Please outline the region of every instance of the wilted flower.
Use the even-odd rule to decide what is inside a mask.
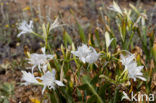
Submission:
[[[20,25],[18,29],[22,31],[16,36],[19,37],[23,34],[28,33],[32,33],[33,32],[32,28],[33,30],[33,21],[30,21],[30,23],[28,25],[26,21],[23,21]]]
[[[122,11],[116,2],[113,2],[113,5],[110,6],[109,9],[119,13],[122,15]]]
[[[46,55],[45,52],[45,47],[43,48],[42,49],[43,54],[39,54],[35,53],[31,54],[29,60],[28,58],[29,62],[27,62],[33,65],[32,68],[32,73],[34,69],[34,67],[35,69],[36,65],[41,72],[41,67],[45,70],[43,71],[47,71],[44,69],[46,69],[48,61],[52,59],[53,59],[54,55]]]
[[[100,54],[96,52],[94,48],[92,47],[88,47],[87,45],[83,44],[80,48],[79,46],[77,51],[71,51],[71,53],[78,57],[79,57],[80,60],[84,63],[89,62],[87,63],[91,63],[90,64],[95,62],[96,60],[97,62],[98,57],[99,59]]]
[[[62,82],[55,79],[55,75],[56,73],[54,69],[53,68],[52,72],[49,71],[44,74],[40,79],[43,81],[41,82],[44,86],[42,90],[42,94],[43,94],[47,86],[49,89],[55,89],[55,84],[57,84],[59,86],[64,86],[64,84]]]
[[[142,78],[143,74],[141,71],[142,70],[144,66],[137,66],[136,62],[134,62],[129,64],[128,64],[127,68],[128,70],[128,74],[129,78],[132,78],[135,82],[137,77],[138,78],[144,81],[146,81],[146,80],[143,76]]]
[[[23,74],[22,79],[23,80],[26,82],[22,84],[25,84],[23,85],[35,84],[39,84],[39,83],[34,76],[35,75],[29,72],[27,73],[26,71],[22,71]]]

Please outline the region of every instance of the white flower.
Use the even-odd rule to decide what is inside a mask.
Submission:
[[[19,37],[23,34],[28,33],[32,33],[33,32],[32,28],[33,30],[33,21],[30,21],[30,23],[28,25],[26,21],[23,21],[20,25],[18,29],[22,31],[16,36]]]
[[[96,60],[97,62],[98,57],[99,59],[100,54],[96,52],[94,48],[92,47],[89,48],[93,51],[86,57],[86,62],[90,63],[91,64],[95,62]]]
[[[92,47],[88,47],[87,45],[83,44],[80,48],[79,46],[77,51],[71,51],[71,53],[78,57],[79,57],[80,60],[84,63],[89,62],[87,63],[91,63],[90,64],[95,62],[96,60],[97,62],[98,57],[99,59],[100,54],[96,52],[94,48]]]
[[[135,82],[137,77],[138,78],[144,81],[146,81],[146,80],[143,76],[142,78],[143,74],[141,71],[142,70],[144,66],[137,66],[136,62],[134,62],[129,64],[128,64],[127,68],[128,70],[128,74],[129,78],[132,78]]]
[[[127,69],[127,65],[133,62],[134,62],[135,56],[135,54],[131,54],[124,56],[121,54],[120,58],[121,56],[121,58],[120,62],[125,66],[125,69]]]
[[[26,85],[33,84],[38,84],[39,83],[34,76],[35,75],[29,72],[27,73],[26,71],[22,71],[23,74],[22,79],[23,80],[26,82],[22,84]]]
[[[143,74],[141,71],[143,68],[143,66],[137,66],[137,64],[135,58],[135,54],[130,54],[129,52],[129,55],[125,56],[124,57],[121,53],[121,60],[120,60],[125,67],[125,70],[129,71],[128,72],[128,77],[134,79],[135,82],[137,77],[138,78],[144,81],[146,81],[146,80],[143,76],[142,78]]]
[[[32,68],[32,73],[34,69],[34,67],[35,69],[36,65],[41,72],[41,68],[43,68],[43,71],[46,71],[47,64],[49,60],[53,59],[54,55],[46,55],[45,52],[45,47],[43,48],[42,49],[43,54],[38,54],[36,53],[30,54],[30,58],[28,60],[30,61],[28,63],[32,65],[33,65]]]
[[[124,95],[121,100],[122,101],[124,99],[126,99],[130,101],[130,99],[127,94],[123,91],[123,95]]]
[[[55,79],[55,75],[56,73],[54,69],[53,68],[52,72],[48,71],[43,75],[40,77],[35,77],[34,74],[33,74],[29,72],[28,73],[24,71],[22,71],[23,75],[22,80],[23,80],[26,82],[22,84],[26,85],[33,84],[39,85],[43,85],[44,86],[42,90],[42,94],[43,94],[47,86],[49,89],[55,89],[55,85],[61,86],[65,86],[62,82]],[[40,83],[37,79],[40,79],[41,81]]]
[[[55,75],[56,73],[54,69],[53,68],[52,72],[49,71],[44,74],[43,76],[39,77],[35,77],[34,74],[33,74],[29,72],[28,73],[24,71],[22,71],[23,75],[22,80],[23,80],[26,82],[22,84],[26,85],[33,84],[39,85],[43,85],[44,86],[42,90],[42,94],[43,94],[47,86],[49,89],[55,89],[55,85],[57,84],[59,86],[65,86],[62,82],[55,79]],[[40,82],[38,80],[37,79],[43,80]]]
[[[110,6],[109,9],[116,12],[120,13],[122,16],[122,11],[116,2],[113,2],[113,5]]]
[[[54,69],[53,68],[52,72],[49,71],[44,74],[40,79],[43,81],[41,82],[44,86],[42,90],[42,94],[43,94],[47,86],[49,89],[55,89],[55,84],[57,84],[59,86],[65,86],[62,82],[55,79],[55,75],[56,73]]]

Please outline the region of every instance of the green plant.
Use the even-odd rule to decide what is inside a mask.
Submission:
[[[14,85],[15,84],[6,82],[0,85],[0,102],[3,103],[9,103],[9,99],[13,96],[14,92]]]
[[[150,28],[151,31],[147,31],[149,28],[146,24],[147,17],[145,12],[140,11],[132,5],[129,6],[133,9],[128,10],[126,9],[122,10],[118,5],[118,4],[114,2],[113,6],[108,8],[116,12],[115,17],[108,15],[101,20],[105,28],[96,27],[95,33],[86,36],[83,29],[80,24],[76,20],[76,24],[78,29],[78,33],[82,42],[82,46],[78,47],[76,52],[74,41],[68,32],[64,29],[63,38],[63,44],[60,44],[61,48],[58,50],[53,50],[49,42],[50,37],[50,33],[55,27],[59,27],[58,18],[51,25],[50,23],[44,24],[42,26],[41,34],[34,32],[32,24],[22,23],[21,30],[21,36],[26,33],[33,34],[43,40],[44,42],[42,50],[42,54],[35,53],[31,53],[27,51],[26,55],[28,59],[28,63],[32,65],[32,72],[23,72],[23,77],[22,79],[26,82],[23,84],[27,85],[31,84],[43,86],[42,95],[45,91],[48,93],[51,101],[55,101],[57,103],[65,102],[69,103],[76,102],[85,102],[92,103],[90,102],[107,103],[114,103],[121,102],[121,95],[124,87],[129,93],[142,91],[148,94],[152,92],[149,88],[151,87],[152,71],[154,71],[153,69],[149,70],[145,69],[143,73],[141,71],[144,67],[149,69],[151,60],[155,59],[155,54],[154,35],[153,30],[154,29]],[[136,48],[135,42],[136,44],[135,38],[137,38],[142,45],[141,46],[143,49],[135,52],[133,48]],[[116,35],[114,29],[111,25],[111,21],[112,20],[115,19],[117,30],[120,36]],[[34,69],[36,69],[40,76],[34,76]],[[149,32],[153,36],[151,37],[146,36]],[[150,46],[147,45],[148,42],[147,37],[150,42]],[[143,50],[143,56],[140,54],[141,50]],[[145,86],[145,90],[141,89]]]

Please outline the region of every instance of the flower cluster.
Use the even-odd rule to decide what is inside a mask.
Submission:
[[[30,23],[28,25],[26,21],[23,21],[20,25],[18,29],[22,31],[16,36],[19,37],[23,34],[30,33],[31,33],[37,36],[41,37],[41,39],[43,39],[45,43],[45,47],[41,48],[42,52],[41,54],[35,53],[30,54],[28,59],[27,59],[29,64],[32,66],[31,69],[32,72],[21,71],[23,72],[22,80],[26,82],[22,83],[22,84],[27,85],[33,84],[34,85],[39,85],[43,86],[42,93],[43,94],[46,89],[46,88],[55,90],[56,86],[65,86],[62,81],[56,80],[55,75],[57,74],[56,73],[55,69],[52,69],[50,63],[49,63],[54,57],[54,55],[48,54],[46,54],[46,47],[48,47],[48,35],[51,30],[61,26],[58,21],[58,18],[56,18],[52,24],[47,26],[46,27],[43,23],[43,35],[38,34],[33,31],[33,21],[30,21]],[[121,54],[121,58],[120,61],[125,68],[122,74],[116,80],[117,82],[122,83],[129,78],[132,78],[135,82],[137,78],[138,78],[144,81],[146,81],[147,80],[143,77],[143,73],[140,71],[142,70],[144,66],[137,66],[137,63],[135,59],[135,54],[127,53],[129,54],[125,56]],[[89,65],[95,63],[99,58],[101,54],[96,51],[93,47],[89,46],[86,45],[88,44],[82,44],[82,46],[79,46],[76,51],[71,51],[71,55],[72,54],[80,59],[79,60],[83,62],[84,63],[89,63]],[[115,38],[110,39],[110,34],[107,32],[105,32],[106,48],[106,53],[102,51],[100,52],[108,55],[110,54],[109,50],[108,50],[110,45]],[[114,2],[114,5],[109,8],[110,9],[122,15],[123,13],[119,6]],[[34,73],[34,69],[36,69],[40,72],[41,76],[35,76]],[[113,83],[116,83],[108,77],[104,75],[101,75],[105,78],[109,80]],[[124,97],[121,99],[125,99],[125,98],[129,99],[127,94],[124,92],[123,91]],[[120,80],[122,76],[124,77],[123,81],[121,80]],[[126,74],[123,76],[124,72]],[[118,60],[117,57],[116,60]],[[62,70],[61,73],[63,73]],[[59,76],[62,77],[62,76],[63,75]],[[128,76],[127,74],[128,72]]]
[[[28,33],[33,33],[38,36],[41,36],[39,35],[33,31],[33,21],[31,20],[28,25],[27,21],[24,20],[19,26],[18,28],[21,32],[17,35],[17,37],[21,37],[20,36],[25,34]],[[50,26],[49,31],[51,31],[51,30],[64,25],[65,24],[60,25],[58,19],[59,19],[58,16]]]
[[[47,86],[50,89],[55,89],[55,84],[57,84],[59,86],[64,86],[64,84],[60,81],[56,80],[55,77],[56,71],[54,69],[51,71],[47,71],[47,67],[48,67],[49,60],[53,59],[54,55],[46,55],[45,51],[45,47],[44,47],[40,50],[42,50],[43,54],[38,54],[36,53],[30,54],[30,58],[28,59],[30,64],[33,65],[32,68],[32,73],[28,72],[22,71],[23,75],[22,80],[23,80],[26,82],[22,84],[26,85],[33,84],[38,85],[42,85],[44,86],[42,90],[42,94],[43,94]],[[33,73],[35,67],[38,67],[39,71],[43,71],[44,74],[40,77],[35,77]]]
[[[41,49],[43,54],[38,54],[36,53],[30,54],[30,58],[28,58],[28,63],[32,65],[32,73],[28,72],[22,71],[23,75],[22,80],[26,81],[25,82],[24,85],[34,84],[35,85],[42,85],[44,86],[42,90],[42,94],[43,94],[47,86],[50,89],[55,89],[55,85],[61,86],[65,86],[64,85],[61,81],[56,80],[55,77],[56,71],[54,69],[51,71],[47,71],[48,64],[51,59],[53,59],[54,55],[46,54],[45,51],[45,47],[44,47]],[[95,62],[99,58],[100,54],[96,52],[96,50],[92,47],[91,46],[89,47],[86,45],[84,44],[80,47],[78,47],[78,51],[72,51],[71,53],[75,55],[76,56],[78,56],[81,61],[85,63],[90,63],[90,64]],[[43,75],[40,77],[35,77],[33,73],[34,69],[35,68],[37,67],[40,72],[43,72]]]
[[[136,60],[135,54],[133,54],[127,51],[129,48],[136,53],[141,52],[140,48],[136,46],[130,45],[135,44],[132,39],[136,33],[135,27],[138,31],[137,32],[142,33],[145,29],[145,21],[146,17],[132,5],[129,6],[134,10],[129,10],[123,9],[115,2],[113,2],[113,5],[109,6],[108,9],[114,11],[116,15],[112,18],[108,18],[110,17],[105,15],[106,23],[105,27],[97,26],[89,35],[85,35],[85,33],[81,25],[76,22],[76,27],[77,25],[76,31],[80,36],[81,41],[87,44],[82,44],[75,49],[75,45],[73,41],[78,37],[74,38],[63,29],[62,41],[61,48],[57,48],[52,42],[58,42],[60,39],[55,36],[51,35],[53,29],[64,26],[64,24],[60,25],[58,16],[52,23],[42,24],[39,29],[33,29],[33,21],[28,22],[24,21],[21,23],[18,29],[21,31],[17,36],[18,37],[27,33],[32,34],[42,39],[42,43],[45,47],[41,48],[42,52],[40,53],[27,53],[28,57],[27,62],[31,67],[30,71],[22,71],[23,75],[21,80],[25,81],[21,84],[26,85],[37,85],[42,86],[42,94],[47,90],[49,90],[48,93],[52,102],[75,102],[75,100],[78,102],[88,102],[93,99],[95,103],[96,102],[103,103],[103,100],[108,101],[109,98],[102,98],[100,93],[105,94],[106,88],[111,92],[106,94],[115,97],[110,102],[114,102],[118,101],[118,94],[122,89],[131,85],[131,87],[137,85],[132,82],[138,80],[140,81],[146,81],[142,71],[145,65],[143,66],[136,64],[139,59],[142,61],[144,61],[140,58]],[[109,23],[114,17],[116,22],[116,27],[118,28],[117,33],[120,34],[120,38],[115,38],[116,34],[112,31],[116,30],[110,26],[111,23]],[[125,99],[130,100],[130,99],[124,90],[122,100]],[[154,68],[153,64],[155,59],[152,58],[152,61],[145,61]],[[150,49],[153,54],[152,44],[155,42],[152,38]],[[57,52],[53,54],[54,51],[51,51],[51,47],[55,48]],[[130,33],[130,40],[127,39],[127,33]],[[39,34],[32,30],[41,30]],[[58,88],[60,86],[66,86],[64,89]],[[99,10],[103,13],[103,9],[100,6]],[[120,71],[121,63],[124,69]],[[150,70],[150,73],[146,73],[146,75],[152,75]],[[126,55],[122,54],[123,51],[127,53]],[[146,54],[143,58],[148,59]],[[113,95],[109,93],[116,91]],[[53,53],[51,54],[47,54],[48,51]],[[153,55],[147,55],[150,57],[154,56]],[[60,80],[56,78],[60,76]],[[102,40],[103,36],[106,39]],[[121,51],[121,48],[126,49]],[[49,40],[52,38],[54,41]],[[133,14],[134,11],[137,14]],[[137,15],[134,17],[131,15]],[[94,47],[100,48],[98,49],[92,47]],[[145,55],[146,53],[149,51],[145,51]],[[150,82],[151,78],[148,78]],[[117,40],[122,40],[121,42]],[[55,67],[58,69],[53,69]],[[132,88],[131,89],[129,92],[131,92]],[[142,84],[138,86],[140,87]],[[141,91],[144,92],[144,90]]]
[[[135,59],[135,54],[128,54],[127,56],[123,56],[121,53],[121,60],[120,60],[123,65],[125,66],[125,70],[128,70],[128,74],[129,78],[132,78],[135,82],[137,77],[138,78],[144,81],[146,81],[146,80],[143,76],[142,78],[143,74],[141,71],[142,70],[144,66],[137,66],[137,63]]]
[[[26,82],[22,84],[27,85],[31,84],[38,85],[43,85],[44,86],[42,90],[42,94],[43,94],[47,86],[49,89],[55,89],[55,85],[61,86],[65,86],[64,85],[61,81],[56,80],[55,77],[56,72],[53,68],[52,72],[48,71],[43,75],[40,77],[35,77],[33,73],[22,71],[23,75],[22,80],[23,80]]]

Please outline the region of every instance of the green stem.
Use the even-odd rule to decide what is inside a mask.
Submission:
[[[116,85],[117,84],[116,81],[115,81],[108,77],[104,75],[100,75],[99,78],[104,78],[111,83]]]
[[[59,103],[59,99],[57,94],[55,90],[54,93],[54,94],[57,102],[55,103]]]
[[[51,73],[52,69],[49,63],[48,64],[48,69]]]
[[[36,36],[41,38],[42,40],[43,38],[43,37],[37,33],[33,32],[31,33],[34,34]]]
[[[134,34],[134,32],[133,32],[130,37],[129,42],[128,42],[126,50],[128,49],[132,41]]]
[[[46,36],[45,41],[45,47],[48,48],[48,40]]]
[[[118,79],[118,81],[119,81],[126,71],[126,69],[124,69],[124,70]]]
[[[52,91],[49,92],[50,98],[51,103],[59,103],[58,96],[57,96],[55,91],[51,92]]]
[[[103,100],[101,98],[94,89],[92,85],[88,82],[86,82],[92,92],[97,98],[100,103],[103,103]]]
[[[114,103],[118,102],[115,100],[117,100],[117,96],[119,88],[120,87],[116,87],[115,91],[114,100],[113,98],[113,103]]]
[[[52,55],[53,53],[49,44],[48,42],[48,46],[47,44],[49,50]]]

